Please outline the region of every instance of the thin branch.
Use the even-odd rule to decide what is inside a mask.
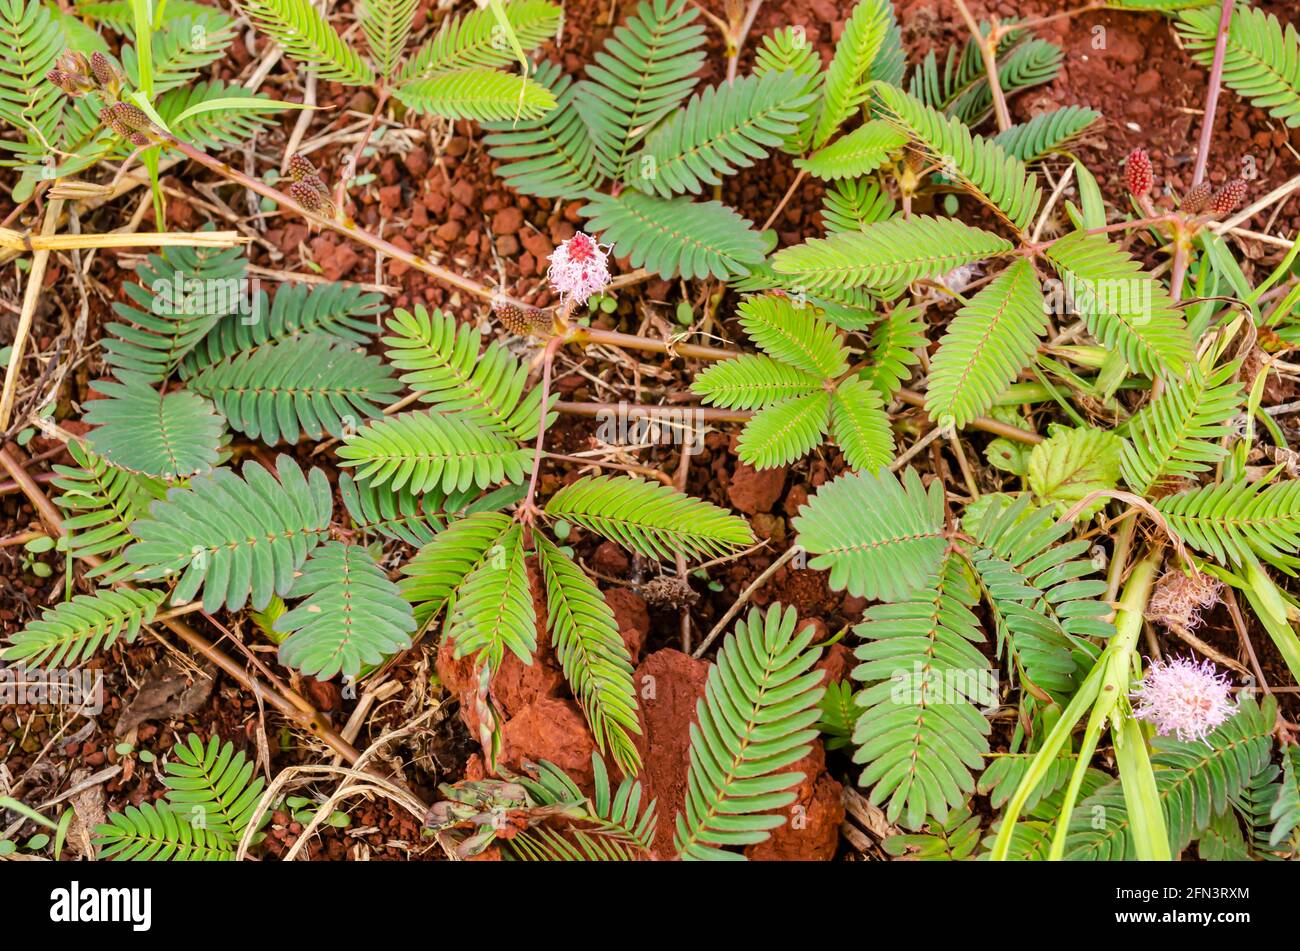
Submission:
[[[1206,98],[1206,102],[1193,176],[1193,186],[1198,185],[1204,180],[1213,133],[1213,127],[1221,90],[1222,77],[1228,34],[1235,0],[1224,0],[1219,24],[1219,28]]]

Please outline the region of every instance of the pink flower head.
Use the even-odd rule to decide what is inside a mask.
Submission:
[[[1211,661],[1199,663],[1189,658],[1174,658],[1168,661],[1156,661],[1151,664],[1144,679],[1130,696],[1137,704],[1132,712],[1135,718],[1155,723],[1158,735],[1175,734],[1179,740],[1186,742],[1201,740],[1237,712],[1237,706],[1231,699],[1231,683],[1226,675],[1221,675]]]
[[[608,251],[586,234],[579,232],[561,245],[551,254],[547,277],[553,287],[564,299],[571,299],[577,304],[585,303],[592,294],[602,291],[611,282],[607,259]]]

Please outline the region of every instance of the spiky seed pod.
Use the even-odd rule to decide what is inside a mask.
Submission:
[[[1210,200],[1211,211],[1218,217],[1223,217],[1235,211],[1245,198],[1248,190],[1247,184],[1244,180],[1237,178],[1231,180],[1215,193]]]
[[[287,173],[294,182],[302,181],[309,176],[320,176],[318,171],[307,157],[298,152],[290,157],[287,168]]]
[[[547,312],[538,308],[522,307],[504,300],[498,300],[493,303],[493,311],[505,328],[511,333],[521,336],[535,335],[544,336],[550,331],[552,322]]]
[[[1203,181],[1189,189],[1182,201],[1181,207],[1182,211],[1188,214],[1197,214],[1205,210],[1208,205],[1212,192],[1212,186],[1207,182]]]
[[[323,182],[313,176],[314,182],[310,179],[292,182],[288,187],[287,193],[304,208],[315,213],[324,214],[333,213],[333,204],[329,198]]]
[[[119,104],[115,103],[102,108],[98,115],[101,122],[117,134],[125,138],[137,133],[119,118],[117,111]]]
[[[46,73],[46,80],[59,88],[69,96],[76,97],[82,94],[74,76],[55,67]]]
[[[102,87],[113,89],[121,83],[121,75],[109,58],[100,52],[95,52],[90,59],[89,67],[90,71]]]
[[[1154,183],[1153,169],[1147,152],[1141,148],[1136,148],[1129,155],[1126,162],[1126,181],[1128,189],[1135,197],[1146,197],[1150,192]]]

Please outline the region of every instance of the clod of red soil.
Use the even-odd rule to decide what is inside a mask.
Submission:
[[[829,629],[823,620],[817,617],[800,618],[797,629],[800,633],[806,628],[813,629],[812,644],[819,644],[830,638],[830,633]]]
[[[506,653],[490,685],[492,699],[503,717],[511,717],[536,700],[554,696],[562,691],[565,682],[564,677],[552,650],[546,623],[546,609],[535,559],[529,561],[529,569],[536,625],[537,648],[531,664],[526,664],[510,651]],[[459,700],[461,718],[473,735],[477,736],[479,725],[476,698],[479,682],[480,669],[470,657],[455,658],[454,645],[445,637],[440,643],[435,660],[435,669],[444,686]]]
[[[752,861],[829,861],[834,858],[838,844],[840,827],[845,818],[845,810],[841,799],[843,786],[829,775],[822,775],[815,784],[812,795],[790,807],[786,824],[773,831],[769,839],[746,848],[745,855]]]
[[[634,663],[638,660],[650,630],[650,620],[646,603],[640,596],[625,588],[614,588],[604,592],[606,600],[613,612],[621,635]]]
[[[591,759],[595,744],[582,713],[574,702],[544,697],[526,706],[507,722],[502,729],[502,742],[499,764],[514,772],[523,772],[525,762],[551,761],[562,768],[584,792],[591,792],[594,782]]]
[[[654,857],[665,860],[674,856],[673,837],[676,815],[684,806],[689,759],[690,725],[694,722],[696,702],[703,697],[710,664],[673,649],[662,649],[647,656],[634,673],[634,682],[638,695],[642,734],[634,739],[643,759],[642,779],[647,800],[657,800],[658,819],[653,846]]]
[[[827,674],[822,683],[827,686],[844,681],[849,675],[854,666],[854,658],[852,650],[842,642],[831,645],[815,665],[815,669],[823,670]]]
[[[592,558],[592,566],[596,572],[611,578],[623,578],[630,569],[630,560],[622,548],[614,542],[604,541],[596,549]]]
[[[728,486],[728,497],[733,507],[749,515],[769,512],[782,493],[786,476],[786,467],[779,467],[771,469],[757,470],[745,463],[737,461]]]

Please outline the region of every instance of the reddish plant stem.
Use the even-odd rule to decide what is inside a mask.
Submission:
[[[334,201],[336,208],[343,209],[348,185],[355,178],[363,153],[371,138],[381,113],[389,97],[387,88],[381,88],[378,92],[377,102],[364,133],[348,159],[340,170]]]
[[[526,526],[531,524],[536,512],[535,499],[543,455],[552,371],[555,355],[563,341],[562,337],[553,337],[544,348],[542,363],[543,369],[541,389],[541,408],[532,469],[527,494],[519,509],[521,519]]]
[[[1205,176],[1213,133],[1213,127],[1221,90],[1222,77],[1228,34],[1235,0],[1224,0],[1206,97],[1206,103],[1193,176],[1193,186],[1201,183]]]

